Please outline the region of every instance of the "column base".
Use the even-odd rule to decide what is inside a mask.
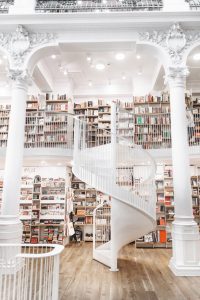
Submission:
[[[176,264],[172,258],[169,263],[169,267],[174,274],[174,275],[179,276],[200,276],[200,264],[196,266],[193,265],[189,266],[182,266],[176,265]]]
[[[199,228],[192,218],[179,217],[173,222],[172,227],[172,236],[173,256],[170,261],[169,266],[172,272],[177,276],[200,276],[200,241]]]
[[[0,267],[2,271],[2,274],[15,274],[23,265],[23,260],[17,256],[21,251],[21,246],[20,246],[22,238],[22,224],[18,216],[6,215],[0,215]]]
[[[0,244],[21,244],[22,240],[22,223],[19,218],[18,216],[12,215],[0,215]]]

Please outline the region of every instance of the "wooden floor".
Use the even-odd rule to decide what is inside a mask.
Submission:
[[[61,258],[60,281],[60,300],[115,300],[154,300],[158,299],[167,300],[195,300],[200,299],[200,277],[175,277],[168,267],[169,259],[171,255],[171,250],[167,249],[135,249],[134,245],[129,245],[121,250],[118,264],[120,272],[110,272],[108,268],[92,259],[92,243],[82,243],[80,244],[73,244],[66,247]]]

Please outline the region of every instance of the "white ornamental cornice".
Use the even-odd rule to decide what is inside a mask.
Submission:
[[[139,37],[140,41],[149,42],[153,44],[161,46],[168,54],[172,65],[179,65],[183,63],[183,56],[185,52],[189,47],[198,42],[200,42],[200,31],[192,30],[185,30],[184,32],[179,23],[176,23],[172,25],[168,31],[155,31],[155,30],[151,32],[141,32],[139,33]]]
[[[32,33],[28,32],[24,26],[20,25],[19,24],[14,32],[6,33],[0,33],[0,46],[7,50],[7,51],[10,55],[11,61],[11,67],[14,69],[22,69],[26,56],[35,48],[41,45],[50,43],[51,42],[56,40],[56,35],[52,33]]]

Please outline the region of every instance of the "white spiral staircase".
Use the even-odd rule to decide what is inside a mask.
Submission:
[[[112,133],[103,129],[99,129],[77,118],[75,118],[73,171],[76,176],[87,184],[111,197],[111,216],[108,212],[110,203],[102,203],[94,212],[93,255],[94,259],[110,267],[112,271],[117,271],[117,259],[119,251],[123,246],[154,230],[156,222],[156,199],[154,179],[156,166],[154,162],[147,151],[141,149],[134,145],[130,145],[127,140],[116,135],[116,121],[114,116],[112,122]],[[100,239],[97,233],[98,227],[101,228],[103,235]],[[116,115],[115,105],[113,103],[112,116]]]

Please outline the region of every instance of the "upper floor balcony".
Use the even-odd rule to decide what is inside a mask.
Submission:
[[[49,0],[28,0],[30,1],[22,0],[0,0],[0,13],[23,14],[29,13],[33,14],[38,13],[73,13],[92,12],[96,13],[107,12],[125,12],[148,11],[181,11],[200,10],[200,0]]]
[[[112,11],[110,12],[123,11],[155,11],[163,9],[163,0],[139,0],[141,1],[133,0],[73,0],[61,1],[57,0],[57,1],[38,0],[36,4],[36,12],[45,13],[56,13],[79,12],[105,12]]]

